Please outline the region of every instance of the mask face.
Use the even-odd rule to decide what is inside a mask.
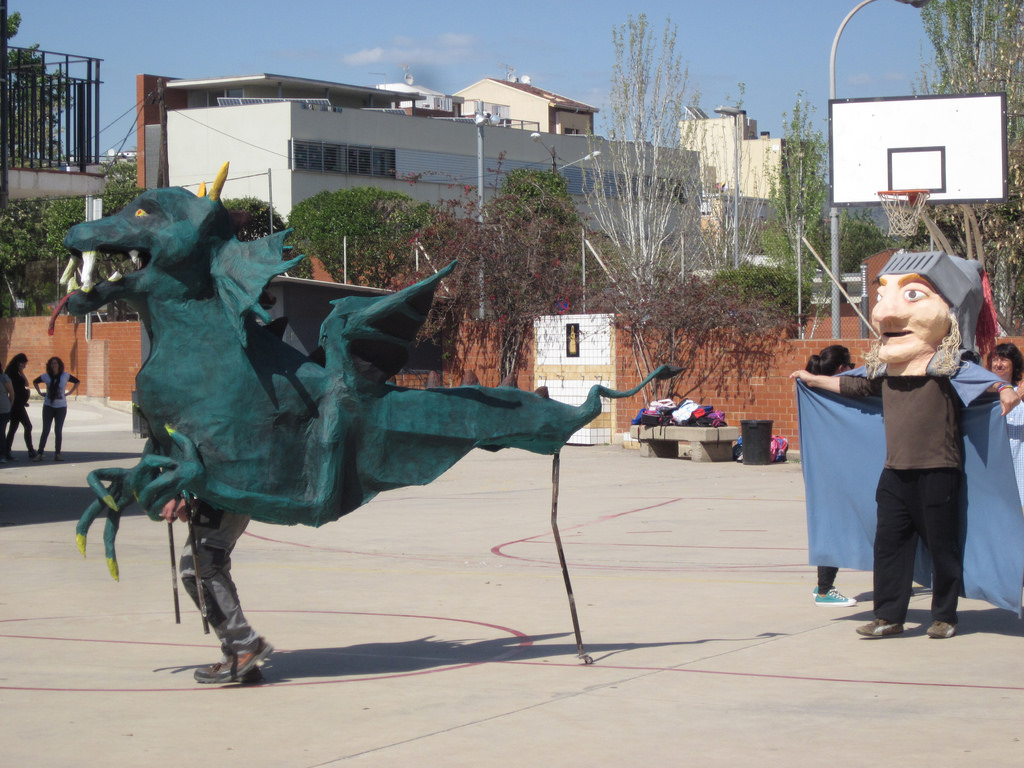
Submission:
[[[886,364],[888,375],[924,375],[928,365],[951,326],[950,308],[943,298],[926,279],[915,273],[898,275],[890,274],[880,277],[877,301],[871,315],[872,323],[881,336],[879,359]]]

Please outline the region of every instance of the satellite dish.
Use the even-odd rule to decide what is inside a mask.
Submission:
[[[523,84],[527,84],[528,86],[531,82],[531,79],[529,75],[525,75],[520,78],[520,82]]]
[[[404,76],[404,80],[406,84],[411,86],[414,82],[414,78],[411,72],[407,72]]]

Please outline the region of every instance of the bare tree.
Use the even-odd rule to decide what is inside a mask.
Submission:
[[[922,9],[922,18],[934,51],[934,60],[923,64],[922,89],[929,93],[958,94],[1001,91],[1006,93],[1008,121],[1008,159],[1009,199],[1003,204],[972,204],[936,207],[928,231],[942,244],[966,257],[978,259],[990,275],[997,314],[1002,327],[1015,333],[1024,333],[1024,233],[1018,225],[1024,213],[1024,123],[1020,118],[1024,111],[1024,2],[1020,0],[937,0]]]
[[[690,90],[687,71],[676,51],[676,27],[667,21],[659,37],[643,13],[613,30],[615,52],[609,110],[609,141],[594,158],[592,171],[586,178],[589,210],[601,233],[602,265],[608,275],[607,306],[617,314],[619,327],[629,338],[637,371],[642,374],[665,362],[684,368],[701,367],[701,381],[707,381],[734,361],[727,351],[746,346],[749,338],[785,323],[781,312],[756,299],[744,303],[732,286],[706,275],[692,276],[691,253],[703,268],[709,248],[717,248],[701,221],[701,173],[698,153],[684,148],[682,133],[687,104],[698,101],[698,94]],[[662,393],[673,391],[674,382],[656,387]]]

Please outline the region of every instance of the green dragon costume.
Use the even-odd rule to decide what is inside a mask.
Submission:
[[[674,373],[662,366],[634,389],[622,392],[595,385],[582,406],[572,406],[509,387],[403,388],[386,383],[404,366],[410,347],[429,310],[437,286],[456,264],[411,287],[384,297],[339,299],[322,325],[319,338],[326,362],[321,365],[279,339],[257,321],[270,319],[257,300],[270,279],[296,265],[303,257],[285,259],[287,231],[248,243],[235,238],[229,213],[218,198],[228,169],[225,165],[208,195],[175,188],[147,191],[116,215],[72,227],[64,241],[74,258],[66,274],[72,291],[66,305],[77,316],[122,299],[137,310],[149,336],[152,351],[136,379],[139,408],[152,433],[138,464],[132,469],[107,468],[91,472],[89,482],[97,496],[77,525],[77,541],[83,556],[88,527],[106,511],[105,545],[110,574],[119,578],[114,542],[122,511],[137,499],[153,520],[165,502],[186,490],[213,505],[269,523],[321,526],[370,501],[380,491],[431,482],[473,449],[515,447],[541,454],[556,454],[572,434],[601,413],[601,398],[632,396],[652,379]],[[138,269],[94,283],[97,260],[127,255]]]

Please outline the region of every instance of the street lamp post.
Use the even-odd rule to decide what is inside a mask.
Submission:
[[[839,305],[840,297],[839,287],[836,282],[840,277],[839,228],[839,210],[833,204],[830,208],[830,226],[831,256],[830,265],[834,278],[831,291],[832,317],[832,338],[841,338],[841,329]],[[836,100],[836,78],[835,67],[837,47],[842,33],[846,25],[859,10],[875,0],[863,0],[849,12],[838,27],[831,49],[830,60],[830,100]],[[897,2],[910,5],[915,8],[922,8],[931,0],[897,0]]]
[[[477,159],[478,181],[477,189],[478,195],[478,222],[483,225],[484,191],[484,127],[495,123],[494,117],[488,112],[474,114],[474,122],[477,128]],[[482,321],[485,316],[484,283],[483,269],[481,269],[479,276],[479,288],[480,294],[479,298],[478,317]]]
[[[739,215],[740,155],[741,129],[740,118],[746,116],[746,110],[727,106],[718,106],[714,111],[719,114],[734,117],[734,182],[733,239],[734,268],[739,268]]]

